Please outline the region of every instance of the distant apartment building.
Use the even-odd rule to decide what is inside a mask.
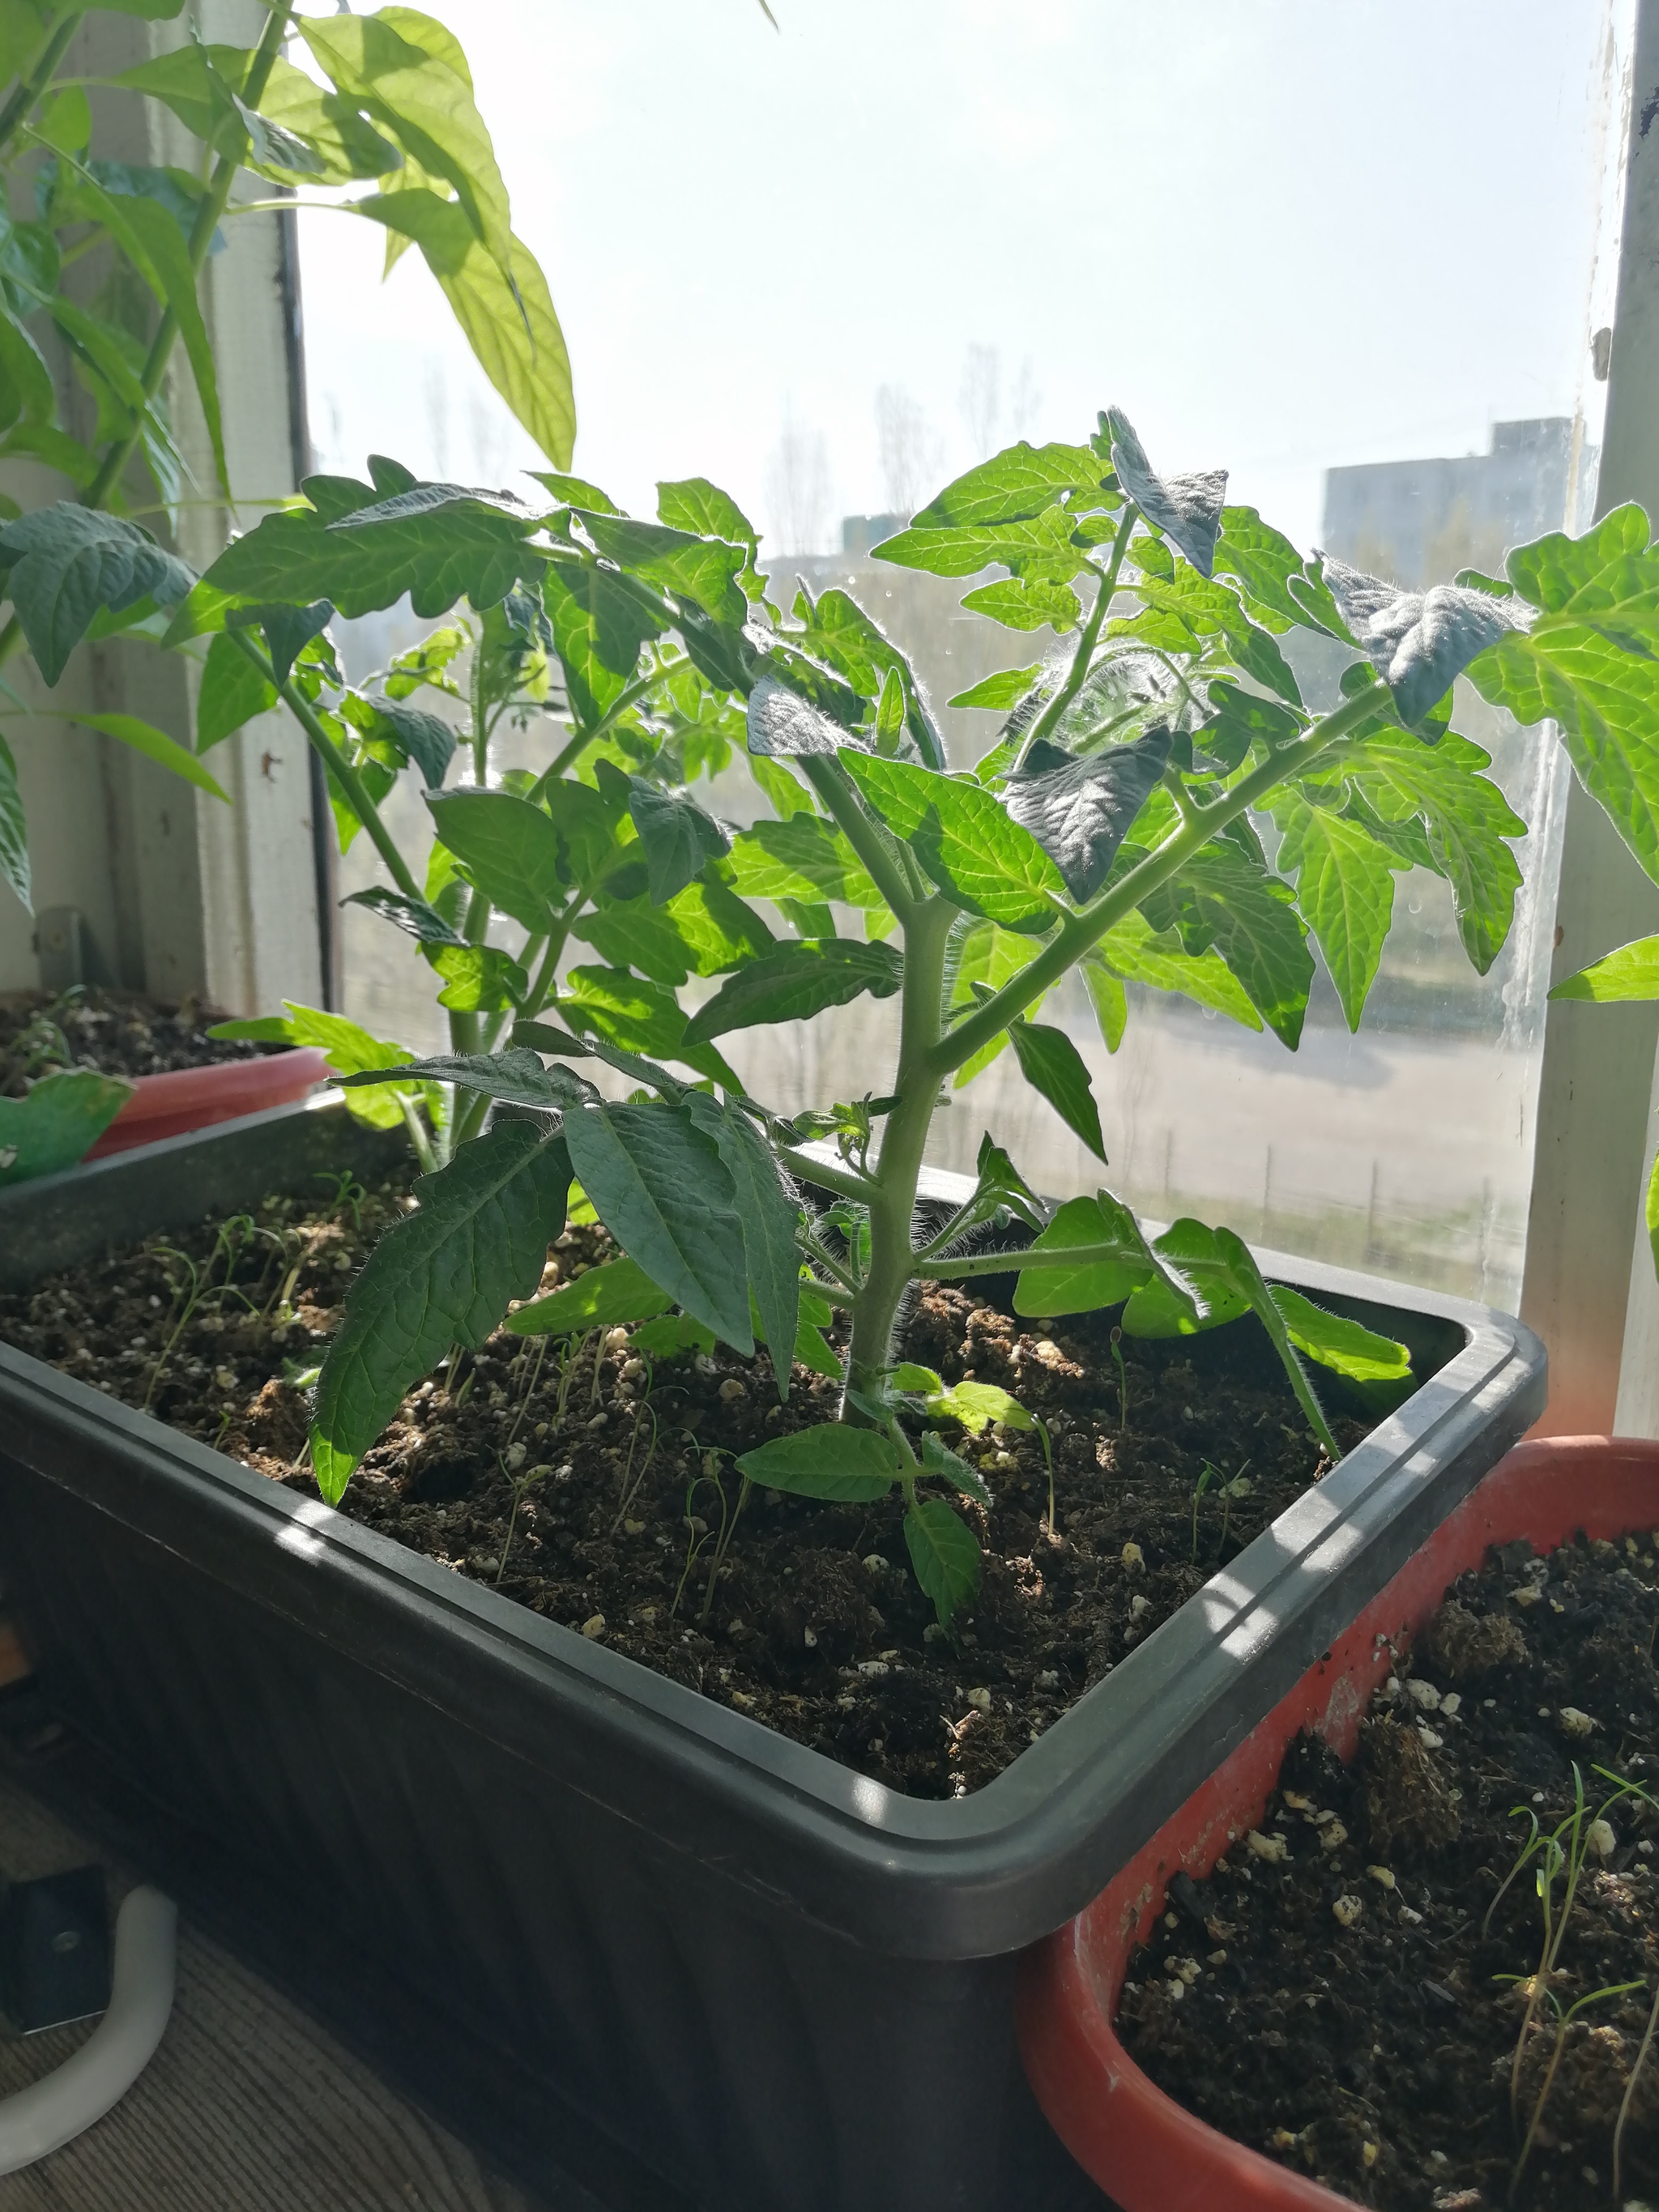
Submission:
[[[1322,545],[1344,561],[1412,588],[1450,580],[1462,568],[1497,571],[1508,548],[1567,524],[1570,489],[1595,481],[1595,450],[1585,447],[1574,468],[1572,420],[1556,416],[1496,423],[1488,453],[1331,468],[1326,473]]]

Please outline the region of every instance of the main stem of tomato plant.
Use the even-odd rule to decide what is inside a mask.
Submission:
[[[944,1028],[943,979],[946,939],[960,908],[941,895],[918,901],[908,890],[884,837],[858,804],[844,773],[830,763],[805,763],[811,780],[892,904],[903,929],[905,948],[899,1064],[878,1162],[862,1194],[870,1214],[870,1261],[851,1303],[853,1326],[848,1380],[852,1389],[879,1395],[881,1373],[891,1364],[896,1321],[908,1286],[921,1276],[972,1273],[973,1266],[921,1261],[912,1242],[915,1206],[927,1139],[942,1083],[1067,971],[1093,944],[1182,868],[1221,829],[1308,769],[1313,760],[1390,703],[1387,687],[1378,680],[1314,726],[1296,743],[1278,749],[1218,800],[1188,805],[1179,824],[1157,849],[1090,903],[1066,920],[1041,952],[1008,983],[948,1031]],[[850,1407],[845,1417],[857,1423],[864,1417]]]

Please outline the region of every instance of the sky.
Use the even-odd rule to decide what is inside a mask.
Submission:
[[[656,479],[702,473],[726,487],[783,551],[820,550],[787,538],[890,505],[878,414],[909,423],[901,453],[930,490],[981,456],[962,401],[969,349],[998,366],[996,437],[1084,439],[1105,404],[1123,405],[1160,471],[1226,465],[1231,489],[1307,547],[1318,539],[1322,469],[1336,464],[1486,450],[1493,421],[1574,410],[1587,369],[1602,55],[1613,0],[772,0],[775,33],[756,0],[432,0],[463,37],[522,235],[545,270],[573,358],[579,422],[574,467],[634,512],[653,512]],[[386,451],[420,471],[496,483],[540,457],[494,398],[415,252],[380,283],[383,234],[362,220],[322,210],[300,218],[313,439],[323,465],[360,471],[368,451]]]

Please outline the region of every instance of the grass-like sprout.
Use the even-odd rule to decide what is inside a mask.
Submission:
[[[326,1218],[331,1221],[338,1219],[349,1210],[357,1233],[362,1233],[362,1206],[368,1194],[367,1188],[357,1181],[351,1168],[347,1167],[338,1170],[319,1170],[316,1178],[333,1185]]]
[[[1235,1475],[1229,1480],[1206,1458],[1193,1493],[1192,1523],[1192,1561],[1195,1565],[1198,1557],[1198,1523],[1200,1502],[1213,1483],[1223,1504],[1223,1517],[1218,1556],[1224,1553],[1230,1527],[1231,1504],[1234,1498],[1247,1495],[1250,1486],[1244,1478],[1250,1462],[1247,1458]]]
[[[1051,1437],[1046,1421],[1033,1413],[1030,1417],[1033,1426],[1039,1437],[1044,1456],[1048,1486],[1048,1529],[1051,1540],[1057,1538],[1054,1462]]]
[[[1624,2132],[1638,2083],[1645,2065],[1659,2021],[1659,1989],[1656,1989],[1642,2041],[1622,2099],[1613,2137],[1613,2200],[1616,2204],[1623,2201],[1622,2181],[1622,2149]]]
[[[211,1298],[222,1309],[226,1297],[234,1297],[253,1312],[252,1301],[230,1280],[238,1256],[246,1245],[261,1233],[251,1216],[238,1213],[221,1224],[204,1271],[184,1252],[161,1241],[151,1247],[152,1254],[175,1272],[170,1280],[174,1301],[169,1314],[170,1331],[152,1369],[140,1410],[149,1411],[167,1363],[194,1314]],[[215,1269],[223,1263],[223,1281],[214,1284]]]
[[[1556,2036],[1550,2058],[1510,2179],[1509,2196],[1513,2200],[1541,2119],[1562,2055],[1568,2030],[1579,2014],[1592,2005],[1646,1986],[1641,1979],[1626,1984],[1605,1986],[1585,1995],[1564,2009],[1552,1989],[1544,1993],[1557,2015]]]
[[[738,1522],[749,1498],[752,1486],[747,1475],[742,1477],[736,1503],[728,1515],[726,1491],[719,1480],[717,1464],[712,1476],[720,1500],[721,1521],[699,1617],[699,1626],[706,1626],[711,1615],[715,1590]],[[719,1455],[709,1455],[717,1461]]]
[[[1200,1500],[1220,1472],[1206,1458],[1193,1492],[1191,1559],[1196,1565],[1198,1553],[1198,1517]]]
[[[1125,1361],[1121,1348],[1121,1328],[1115,1325],[1110,1333],[1109,1344],[1117,1370],[1120,1393],[1120,1437],[1127,1432],[1128,1402],[1128,1389]]]

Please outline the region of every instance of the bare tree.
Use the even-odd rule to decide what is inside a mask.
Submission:
[[[997,347],[971,342],[966,349],[959,401],[975,459],[988,457],[996,450],[1000,415],[1000,356]]]
[[[1028,355],[1023,362],[1010,397],[1010,415],[1012,433],[1016,441],[1024,438],[1033,427],[1042,404],[1042,396],[1036,388],[1032,360]]]
[[[511,425],[501,407],[474,388],[468,392],[468,418],[475,481],[482,485],[500,487],[507,474],[510,461]]]
[[[922,405],[902,386],[884,384],[876,391],[875,409],[879,451],[889,511],[909,519],[923,503],[928,485],[939,466],[939,446],[928,424]]]
[[[769,457],[765,469],[764,489],[771,533],[777,552],[785,555],[808,555],[825,550],[831,501],[826,443],[822,433],[806,429],[794,421],[793,407],[787,403],[778,442]]]
[[[435,477],[440,482],[447,479],[449,452],[449,398],[445,368],[441,357],[429,356],[426,364],[423,383],[423,397]]]

